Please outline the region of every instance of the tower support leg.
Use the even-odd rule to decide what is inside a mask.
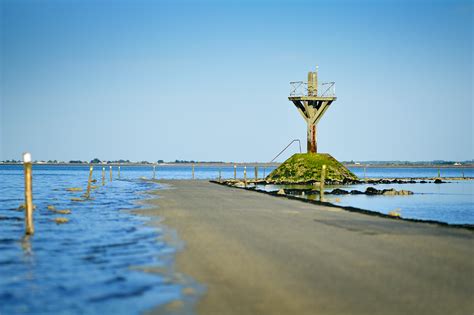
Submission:
[[[316,131],[316,125],[311,123],[308,123],[307,136],[307,152],[310,153],[317,153]]]

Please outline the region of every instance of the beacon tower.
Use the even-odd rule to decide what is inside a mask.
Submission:
[[[317,153],[317,124],[325,112],[336,98],[335,93],[335,82],[330,82],[318,84],[318,67],[316,67],[316,71],[308,73],[308,82],[300,81],[290,82],[291,88],[290,96],[288,98],[296,107],[307,123],[307,153]]]

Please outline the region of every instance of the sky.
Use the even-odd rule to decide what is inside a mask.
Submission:
[[[340,160],[473,160],[473,1],[253,1],[41,0],[0,0],[0,160],[20,159],[23,151],[30,151],[34,160],[89,160],[95,158],[106,160],[128,159],[133,161],[186,160],[261,162],[269,161],[293,139],[300,139],[304,150],[306,146],[306,124],[289,99],[290,81],[306,80],[308,72],[319,66],[319,81],[336,81],[337,100],[331,105],[318,125],[318,149]],[[299,150],[296,144],[280,157],[280,162]]]

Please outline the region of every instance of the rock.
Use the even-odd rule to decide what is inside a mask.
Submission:
[[[66,188],[66,191],[73,192],[78,191],[82,191],[82,188],[78,187],[74,187],[70,188]]]
[[[378,190],[372,187],[368,187],[365,192],[366,195],[383,195],[387,196],[404,195],[411,195],[414,193],[413,192],[405,190],[402,190],[398,191],[392,188],[393,189],[390,189]]]
[[[427,181],[423,180],[421,180],[420,183],[423,184],[427,183]]]
[[[71,210],[67,209],[62,210],[58,210],[53,206],[48,206],[48,210],[49,210],[55,213],[60,214],[70,214],[71,212]]]
[[[413,193],[413,192],[406,190],[402,190],[398,191],[394,189],[384,189],[381,194],[384,195],[393,195],[391,196],[398,195],[412,195]]]
[[[285,195],[285,190],[283,189],[279,189],[277,193],[279,195]]]
[[[284,188],[285,194],[294,195],[300,195],[311,194],[312,192],[312,190],[310,189],[304,189],[286,188],[285,190]]]
[[[366,195],[377,195],[381,193],[381,191],[376,189],[377,188],[369,187],[368,187],[365,192]]]
[[[364,193],[364,192],[357,190],[352,190],[351,189],[350,194],[355,195],[365,194]]]
[[[71,214],[71,210],[67,209],[63,209],[65,210],[56,210],[53,212],[60,214]]]
[[[234,187],[243,188],[245,187],[245,183],[240,181],[237,181],[234,185]]]
[[[349,194],[349,192],[345,190],[337,188],[335,189],[334,189],[330,192],[327,194],[338,195],[344,195]]]
[[[438,178],[436,179],[435,179],[434,183],[436,184],[445,183],[445,182]]]
[[[386,189],[382,191],[381,194],[384,195],[397,195],[397,191],[394,189]]]
[[[69,219],[65,218],[56,218],[53,220],[57,223],[55,224],[63,224],[69,222]]]
[[[397,218],[401,217],[400,213],[399,213],[395,210],[388,212],[388,215],[392,217],[399,217]]]

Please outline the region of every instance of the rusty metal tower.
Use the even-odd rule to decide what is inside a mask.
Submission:
[[[308,73],[308,82],[300,81],[290,82],[291,88],[290,95],[288,98],[296,107],[307,123],[307,153],[317,153],[317,130],[316,128],[317,124],[330,105],[337,99],[335,95],[335,82],[330,82],[318,84],[318,67],[316,67],[316,71]]]

